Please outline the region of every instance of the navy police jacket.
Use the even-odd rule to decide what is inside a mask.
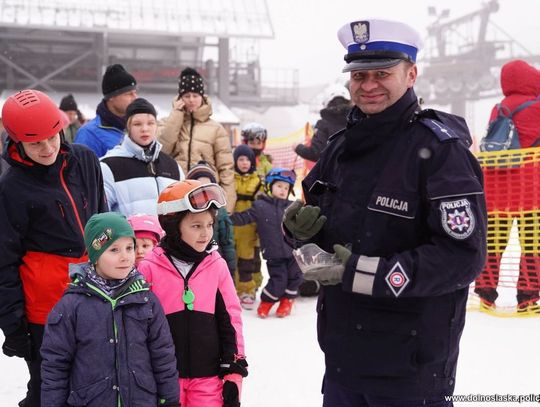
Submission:
[[[326,360],[326,378],[350,389],[372,395],[382,395],[405,399],[420,399],[452,394],[454,387],[459,341],[464,325],[468,287],[482,269],[486,252],[486,211],[481,170],[475,158],[461,141],[455,130],[466,130],[463,119],[447,114],[442,115],[457,125],[446,125],[421,113],[414,92],[410,88],[399,101],[380,113],[367,117],[356,107],[351,111],[347,128],[333,137],[317,164],[302,183],[307,204],[319,206],[328,219],[323,228],[312,240],[331,253],[333,244],[352,245],[352,255],[346,265],[342,284],[324,287],[318,302],[318,338]]]

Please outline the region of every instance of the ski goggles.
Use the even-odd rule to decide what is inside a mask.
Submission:
[[[257,131],[249,130],[251,131],[244,133],[244,138],[249,141],[254,141],[256,140],[261,141],[265,141],[267,138],[267,134],[266,130],[255,130]]]
[[[271,171],[267,174],[266,178],[268,183],[270,183],[274,181],[275,180],[282,180],[286,182],[288,182],[294,185],[296,181],[296,175],[294,171],[292,170],[282,170],[278,171]]]
[[[179,212],[188,211],[195,213],[202,212],[210,209],[211,205],[215,205],[215,207],[220,208],[226,205],[225,195],[223,189],[218,184],[212,183],[199,186],[190,191],[182,198],[170,201],[161,202],[157,204],[157,215],[164,215]]]

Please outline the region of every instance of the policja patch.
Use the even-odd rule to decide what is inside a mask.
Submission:
[[[443,228],[447,234],[456,239],[461,240],[468,238],[474,231],[476,224],[474,215],[470,207],[470,202],[466,198],[452,201],[441,202],[440,206],[441,216],[441,221]]]

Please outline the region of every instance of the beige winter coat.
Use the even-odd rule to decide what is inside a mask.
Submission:
[[[234,181],[234,162],[229,138],[223,126],[210,118],[212,111],[210,100],[205,95],[203,105],[192,114],[173,109],[168,117],[160,121],[158,129],[158,139],[163,145],[162,151],[172,156],[180,165],[185,174],[196,164],[202,160],[206,161],[218,175],[218,182],[225,191],[227,200],[227,212],[232,213],[236,200],[236,195]]]

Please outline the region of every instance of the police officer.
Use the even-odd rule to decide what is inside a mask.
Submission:
[[[416,55],[420,45],[419,33],[406,24],[384,20],[361,20],[346,24],[339,30],[338,37],[347,50],[345,72],[350,72],[350,90],[354,106],[349,115],[346,129],[333,136],[318,162],[303,183],[307,206],[298,201],[291,206],[284,216],[285,229],[298,241],[312,241],[328,252],[335,251],[343,265],[305,273],[304,278],[319,280],[324,286],[318,302],[318,339],[325,356],[326,369],[323,387],[324,407],[373,406],[449,406],[443,396],[453,394],[459,341],[464,325],[468,287],[482,269],[486,252],[486,212],[481,168],[464,143],[471,138],[462,118],[438,111],[421,111],[413,87],[417,76]]]

